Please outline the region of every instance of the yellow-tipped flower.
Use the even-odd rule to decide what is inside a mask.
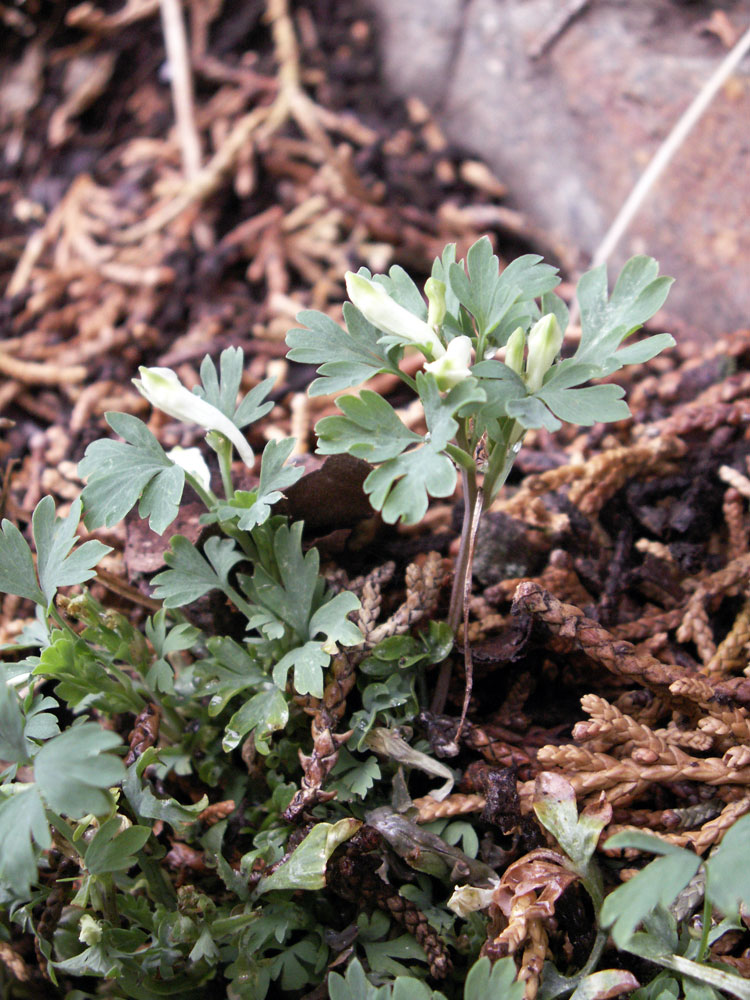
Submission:
[[[254,465],[254,454],[248,442],[231,420],[216,407],[191,392],[183,385],[173,370],[159,367],[147,368],[142,365],[139,369],[141,378],[132,380],[137,390],[155,407],[170,416],[185,423],[196,424],[210,431],[216,431],[229,439],[244,462],[249,466]]]
[[[370,323],[384,332],[410,341],[420,348],[428,359],[440,358],[446,351],[437,335],[430,325],[393,300],[382,286],[364,277],[349,271],[345,276],[347,291],[351,301]]]
[[[545,374],[552,365],[562,345],[563,335],[555,315],[551,313],[542,317],[534,326],[528,334],[528,353],[526,369],[526,383],[530,392],[536,392],[541,388]]]
[[[439,390],[445,391],[450,389],[471,375],[470,368],[472,356],[472,343],[470,337],[463,335],[459,335],[450,341],[444,354],[435,361],[425,364],[425,370],[435,375]]]

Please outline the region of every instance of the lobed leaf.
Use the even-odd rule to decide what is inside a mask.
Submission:
[[[101,526],[111,526],[121,521],[140,499],[139,516],[149,519],[149,527],[160,535],[177,516],[185,482],[185,471],[170,459],[155,437],[142,421],[130,414],[110,412],[104,415],[109,425],[125,441],[99,440],[89,445],[78,467],[78,475],[88,481],[81,495],[85,511],[84,522],[89,529]]]
[[[105,791],[110,787],[119,784],[125,776],[125,770],[120,759],[109,752],[121,745],[121,737],[91,721],[69,729],[45,743],[34,759],[34,773],[38,788],[46,804],[56,812],[72,818],[80,818],[89,813],[101,815],[109,811],[112,797]]]
[[[36,785],[25,786],[13,785],[11,794],[0,801],[0,878],[6,882],[17,895],[28,898],[31,884],[37,881],[37,858],[34,844],[42,850],[50,849],[52,842],[43,804]]]

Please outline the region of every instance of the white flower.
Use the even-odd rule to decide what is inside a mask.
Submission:
[[[102,934],[102,924],[93,918],[90,914],[84,913],[81,918],[79,924],[79,940],[83,943],[90,947],[95,946],[101,940]]]
[[[200,450],[196,447],[185,448],[177,446],[167,452],[167,457],[195,478],[205,490],[210,490],[210,471]]]
[[[526,371],[526,381],[529,391],[533,393],[539,390],[543,383],[544,376],[553,363],[562,345],[563,335],[555,315],[551,313],[542,317],[532,328],[528,336],[528,353]]]
[[[435,361],[425,364],[424,369],[436,376],[438,387],[441,391],[449,390],[469,376],[472,352],[472,341],[467,335],[459,335],[450,341],[444,354]]]
[[[452,911],[461,917],[465,917],[469,914],[478,910],[486,909],[494,900],[496,886],[489,888],[483,888],[469,885],[455,886],[454,893],[446,904]]]
[[[446,351],[437,335],[430,325],[393,300],[382,286],[364,277],[349,271],[345,276],[347,291],[351,301],[370,323],[386,333],[412,342],[419,347],[428,358],[440,358]]]
[[[235,424],[216,407],[188,390],[181,382],[173,370],[159,367],[147,368],[142,365],[139,369],[141,379],[132,379],[137,390],[155,407],[172,417],[186,423],[196,424],[210,431],[215,431],[223,435],[232,442],[243,461],[249,466],[254,465],[254,455],[252,449]]]

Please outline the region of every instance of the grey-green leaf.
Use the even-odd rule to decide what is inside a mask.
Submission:
[[[110,752],[121,744],[120,736],[102,728],[97,724],[87,722],[67,730],[45,743],[34,759],[34,771],[37,784],[46,804],[55,811],[72,818],[79,818],[89,813],[100,815],[109,811],[112,799],[105,790],[121,782],[126,773],[121,760]]]

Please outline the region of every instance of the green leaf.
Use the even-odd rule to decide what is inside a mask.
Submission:
[[[380,371],[394,371],[398,367],[389,359],[385,347],[377,342],[382,334],[365,319],[351,303],[345,303],[343,309],[347,330],[343,329],[323,313],[310,310],[302,311],[296,319],[307,328],[296,328],[287,333],[286,342],[290,350],[287,357],[296,362],[317,365],[319,378],[313,381],[308,391],[311,396],[323,395],[359,385]]]
[[[522,426],[528,429],[542,427],[550,431],[557,431],[561,426],[560,421],[555,418],[537,396],[527,396],[523,398],[516,398],[508,400],[506,404],[507,415],[518,421]]]
[[[7,762],[21,763],[29,760],[31,748],[24,737],[24,715],[22,711],[18,696],[13,688],[9,687],[4,681],[0,679],[0,761]]]
[[[89,813],[101,815],[109,811],[112,800],[105,790],[120,783],[126,774],[120,759],[109,752],[122,744],[119,736],[93,723],[87,722],[67,730],[47,742],[36,755],[34,762],[35,778],[40,792],[47,805],[56,812],[72,818],[79,818]]]
[[[388,987],[379,988],[370,983],[358,959],[354,958],[349,964],[346,970],[345,977],[334,971],[329,972],[327,983],[330,1000],[384,1000],[388,1000],[390,991]]]
[[[0,799],[0,877],[7,882],[16,894],[25,897],[29,895],[31,884],[37,880],[37,863],[33,842],[42,850],[50,849],[52,843],[43,805],[37,788],[32,785]]]
[[[260,565],[256,565],[248,591],[252,599],[287,625],[301,638],[308,638],[308,623],[324,587],[324,581],[319,576],[319,555],[316,549],[311,549],[304,555],[302,551],[301,540],[303,523],[298,521],[289,526],[283,524],[274,532],[273,549],[278,575],[276,579]]]
[[[632,413],[623,398],[625,393],[622,387],[610,384],[582,388],[564,389],[551,389],[544,386],[536,394],[560,420],[579,425],[589,426],[599,422],[607,422],[627,419]]]
[[[317,423],[315,430],[318,437],[318,454],[333,454],[346,453],[373,463],[383,462],[400,454],[408,445],[423,440],[420,436],[406,427],[388,402],[376,393],[369,390],[363,390],[359,396],[341,396],[336,403],[345,415],[325,417]]]
[[[103,656],[98,656],[92,647],[82,638],[73,638],[69,634],[58,631],[53,634],[53,640],[43,652],[33,672],[37,675],[51,678],[59,681],[54,691],[70,708],[78,710],[90,705],[105,709],[109,712],[139,712],[144,705],[140,697],[124,684],[121,676],[109,676]]]
[[[227,725],[222,747],[225,752],[229,752],[236,747],[248,732],[253,731],[255,747],[263,755],[270,753],[269,739],[272,733],[285,728],[289,717],[289,708],[283,692],[274,684],[267,683],[266,689],[257,693],[242,705],[240,709],[233,714]]]
[[[150,747],[128,768],[122,784],[123,792],[138,819],[162,820],[171,825],[174,830],[182,834],[185,828],[195,822],[199,813],[205,809],[208,804],[208,799],[204,794],[200,800],[187,806],[180,803],[171,797],[158,797],[154,795],[148,783],[143,781],[142,776],[146,768],[157,761],[157,749]]]
[[[338,793],[337,797],[339,801],[347,801],[352,798],[364,799],[376,781],[381,779],[381,769],[375,758],[371,754],[363,759],[355,757],[343,746],[339,752],[339,757],[331,773],[332,780],[327,783],[331,789],[336,789]]]
[[[361,821],[347,817],[333,824],[327,823],[318,823],[297,846],[289,858],[269,876],[261,879],[257,891],[259,895],[272,890],[294,889],[319,890],[326,886],[325,871],[328,860],[338,846],[353,836],[362,825]]]
[[[439,497],[451,496],[455,488],[457,474],[454,464],[443,451],[459,429],[453,414],[484,402],[486,395],[475,379],[466,379],[448,392],[445,396],[441,396],[434,376],[424,373],[417,373],[417,388],[424,407],[428,432],[417,449],[409,451],[387,461],[369,474],[363,485],[374,508],[381,511],[384,520],[391,524],[399,519],[408,524],[419,522],[427,511],[428,496]]]
[[[285,687],[288,670],[293,667],[293,682],[295,690],[300,694],[309,694],[317,698],[322,698],[324,693],[324,671],[330,661],[330,654],[323,649],[323,643],[319,641],[307,641],[302,645],[294,648],[284,655],[273,668],[273,680],[281,688]]]
[[[114,816],[103,824],[97,831],[85,851],[84,859],[87,870],[93,875],[129,870],[136,862],[136,854],[145,844],[151,833],[151,828],[143,826],[132,826],[122,830],[120,816]]]
[[[51,604],[59,587],[79,584],[92,578],[95,574],[93,567],[113,548],[95,540],[85,542],[74,552],[70,552],[77,540],[76,531],[80,520],[81,506],[80,498],[72,502],[69,514],[64,518],[56,518],[53,498],[47,495],[37,505],[32,516],[32,525],[37,555],[37,572],[47,605]]]
[[[741,904],[750,909],[750,815],[745,815],[735,823],[724,835],[718,849],[706,862],[707,885],[706,889],[709,900],[726,916],[737,916]]]
[[[492,965],[488,957],[482,956],[471,968],[466,978],[464,989],[464,1000],[523,1000],[525,984],[521,982],[516,982],[517,969],[512,958],[506,957],[499,960]]]
[[[156,575],[152,580],[155,598],[163,601],[164,608],[176,608],[192,602],[214,589],[225,590],[228,584],[228,575],[232,568],[245,557],[237,549],[235,543],[231,538],[211,537],[204,544],[204,557],[186,537],[178,534],[172,537],[170,550],[163,557],[169,568]]]
[[[96,441],[89,445],[78,467],[78,474],[88,482],[81,495],[85,511],[84,522],[89,529],[104,525],[111,526],[121,521],[140,499],[139,514],[142,518],[149,517],[149,527],[160,535],[176,517],[184,487],[185,471],[170,459],[155,437],[141,420],[130,414],[110,412],[104,415],[109,425],[125,441],[121,442],[108,439]]]
[[[598,365],[600,375],[607,375],[642,355],[637,349],[622,359],[616,352],[622,341],[653,316],[664,303],[673,279],[666,277],[658,277],[658,263],[648,256],[636,256],[626,263],[609,300],[607,294],[607,277],[605,264],[593,269],[582,276],[578,284],[577,295],[581,311],[582,336],[574,358],[578,362]],[[650,347],[661,349],[671,343],[663,339]]]
[[[618,947],[626,949],[636,927],[660,904],[667,908],[696,873],[701,863],[700,857],[647,835],[624,832],[608,839],[605,848],[633,847],[654,851],[656,847],[653,842],[658,841],[659,851],[665,855],[653,861],[632,878],[607,896],[601,910],[601,922],[603,927],[610,927],[613,939]],[[648,841],[650,846],[643,846]]]
[[[284,466],[294,447],[294,439],[285,439],[278,441],[269,441],[265,447],[261,460],[260,481],[257,489],[252,491],[237,491],[229,502],[220,503],[216,512],[220,520],[227,520],[238,516],[238,527],[247,531],[267,521],[271,513],[271,506],[282,498],[284,490],[295,483],[305,473],[302,465]]]
[[[354,593],[347,591],[343,591],[324,602],[315,612],[309,622],[308,633],[311,637],[322,634],[326,636],[327,643],[338,643],[345,646],[358,645],[363,641],[362,633],[356,625],[348,620],[346,616],[350,613],[359,609],[361,603]]]
[[[17,527],[7,519],[3,519],[0,529],[0,591],[29,599],[46,608],[47,604],[45,596],[38,584],[30,547]]]
[[[195,394],[217,408],[240,429],[266,415],[273,407],[273,401],[263,402],[272,390],[275,382],[273,377],[267,378],[252,389],[237,406],[237,397],[240,390],[244,364],[244,351],[238,347],[229,347],[222,351],[219,361],[219,372],[210,356],[206,355],[202,361],[200,370],[202,385],[193,390]]]

